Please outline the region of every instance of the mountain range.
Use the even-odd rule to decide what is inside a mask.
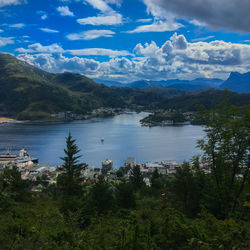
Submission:
[[[184,90],[190,92],[206,89],[213,88],[222,90],[227,89],[230,91],[238,93],[250,93],[250,72],[242,74],[236,72],[232,72],[227,80],[218,79],[214,78],[199,78],[192,80],[181,80],[177,79],[157,81],[153,81],[143,80],[124,84],[119,82],[112,81],[108,81],[97,79],[95,81],[103,84],[110,87],[113,86],[137,88],[148,88],[152,87],[167,88],[172,88],[180,90]]]
[[[204,103],[207,108],[211,108],[216,103],[220,101],[224,91],[212,89],[208,92],[207,90],[201,90],[191,93],[186,90],[175,88],[173,83],[177,81],[179,85],[184,85],[197,87],[196,81],[192,81],[193,84],[178,80],[155,82],[151,85],[147,82],[148,86],[139,88],[138,86],[143,86],[144,82],[132,83],[135,85],[121,85],[110,87],[97,83],[93,80],[83,75],[68,72],[57,74],[46,72],[18,59],[11,55],[0,53],[0,115],[7,116],[22,120],[43,120],[50,119],[50,115],[62,111],[70,111],[80,114],[84,114],[96,108],[102,107],[121,108],[125,107],[134,108],[141,106],[148,108],[158,108],[171,106],[175,103],[179,103],[181,108],[183,97],[186,101],[183,103],[188,107],[195,104],[190,100],[195,99],[197,103]],[[238,95],[234,93],[230,93],[230,97],[234,97],[234,103],[246,104],[249,100],[249,95]],[[212,80],[203,79],[211,86],[215,86],[220,84],[218,79]],[[214,102],[206,102],[207,99],[211,99],[213,92],[216,99]],[[159,87],[159,84],[164,85],[168,85],[168,87]]]

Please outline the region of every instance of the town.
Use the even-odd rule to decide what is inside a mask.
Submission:
[[[118,183],[122,180],[129,180],[132,170],[135,166],[139,166],[144,181],[147,186],[151,186],[150,179],[156,169],[160,175],[165,175],[171,178],[175,175],[178,169],[181,168],[181,164],[177,163],[176,161],[170,160],[164,160],[156,162],[137,163],[135,157],[128,157],[125,161],[124,165],[118,169],[114,168],[113,161],[107,159],[102,161],[102,168],[94,167],[90,167],[86,166],[82,171],[82,176],[85,181],[89,181],[90,183],[94,183],[98,182],[98,177],[103,176],[107,182],[116,182]],[[0,173],[2,173],[6,167],[10,169],[16,167],[21,174],[21,178],[24,180],[29,180],[32,184],[32,191],[39,192],[45,189],[50,185],[56,184],[57,178],[61,172],[61,166],[52,166],[44,164],[39,163],[39,160],[30,156],[28,152],[24,149],[21,149],[17,155],[11,155],[9,152],[5,155],[0,155]],[[210,173],[210,168],[207,163],[203,162],[201,165],[201,169],[206,173]]]

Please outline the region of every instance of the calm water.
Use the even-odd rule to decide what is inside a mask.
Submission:
[[[175,160],[179,162],[190,159],[194,155],[200,153],[196,146],[196,141],[204,136],[203,127],[190,125],[182,126],[156,127],[149,128],[140,126],[139,120],[146,116],[145,112],[138,114],[123,114],[115,117],[103,119],[95,119],[87,121],[76,121],[68,123],[42,124],[22,124],[0,125],[0,154],[6,153],[6,149],[10,148],[13,154],[22,148],[26,148],[33,157],[38,157],[41,163],[56,165],[61,163],[60,158],[63,154],[63,150],[65,146],[65,138],[68,134],[70,130],[73,137],[77,139],[77,144],[82,149],[83,161],[89,164],[89,166],[101,166],[101,161],[105,159],[112,159],[116,168],[124,164],[126,157],[135,157],[138,163],[142,162],[164,160]],[[100,142],[101,137],[105,138],[104,144]]]

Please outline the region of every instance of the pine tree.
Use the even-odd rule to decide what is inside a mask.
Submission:
[[[74,195],[78,194],[81,190],[81,184],[82,180],[81,173],[83,169],[87,167],[88,166],[84,163],[79,163],[79,159],[82,155],[79,155],[80,150],[76,144],[76,140],[72,139],[71,133],[70,132],[68,136],[66,139],[66,149],[64,149],[65,155],[65,156],[61,158],[63,160],[63,164],[60,168],[61,172],[61,174],[58,178],[58,185],[64,195]]]
[[[161,184],[159,180],[160,176],[160,175],[157,168],[155,168],[155,170],[153,172],[152,176],[150,180],[151,182],[151,186],[156,189],[158,189],[162,186],[159,184]]]
[[[136,189],[139,189],[145,185],[145,183],[144,183],[142,174],[140,170],[140,168],[137,164],[136,166],[132,168],[130,177],[130,181]]]

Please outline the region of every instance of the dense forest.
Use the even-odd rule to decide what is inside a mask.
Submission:
[[[201,114],[206,121],[205,131],[206,135],[204,139],[199,141],[198,145],[203,151],[203,155],[195,157],[189,162],[185,162],[175,175],[171,178],[154,171],[150,186],[145,185],[140,168],[135,165],[128,180],[124,178],[125,167],[117,170],[118,182],[110,182],[103,175],[94,183],[81,177],[81,170],[87,166],[79,161],[80,150],[75,140],[69,135],[66,139],[66,147],[62,158],[64,163],[61,167],[61,173],[57,179],[57,184],[49,186],[41,192],[30,192],[30,183],[21,179],[20,173],[15,169],[5,169],[0,176],[0,248],[7,249],[139,249],[250,249],[250,180],[249,176],[250,164],[249,152],[250,148],[249,132],[250,126],[250,111],[249,106],[240,108],[232,106],[226,106],[212,111],[206,111]],[[211,171],[206,173],[199,167],[203,158],[208,163]]]

